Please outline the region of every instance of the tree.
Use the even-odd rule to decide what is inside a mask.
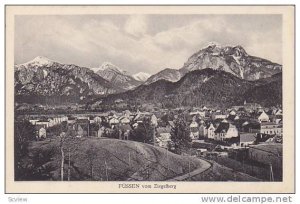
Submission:
[[[130,136],[131,139],[135,141],[151,144],[153,144],[154,138],[153,138],[155,130],[155,128],[151,123],[151,122],[150,118],[144,118],[142,123],[139,124],[136,129],[133,130]]]
[[[21,180],[24,175],[26,168],[23,164],[22,161],[28,154],[28,148],[29,142],[35,140],[35,131],[34,127],[30,122],[25,120],[21,121],[16,121],[15,119],[14,132],[14,156],[15,176],[15,180]]]
[[[68,170],[67,174],[68,178],[68,181],[70,181],[71,175],[71,154],[76,151],[80,142],[80,139],[76,137],[75,130],[67,125],[69,124],[63,123],[61,124],[60,124],[59,143],[59,147],[61,155],[60,165],[61,173],[61,181],[65,180],[64,179],[64,171],[65,157],[66,157],[65,153],[67,153],[68,159]]]
[[[90,148],[86,150],[85,155],[86,153],[86,160],[88,163],[90,174],[90,179],[93,180],[94,178],[94,171],[95,161],[97,158],[97,148],[92,144]]]
[[[181,154],[183,150],[186,150],[191,147],[191,141],[189,127],[187,123],[183,118],[179,116],[174,122],[174,127],[172,127],[171,134],[171,140],[174,147],[174,152],[178,154]]]

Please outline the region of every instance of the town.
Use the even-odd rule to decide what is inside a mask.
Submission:
[[[246,173],[259,179],[269,181],[282,180],[282,145],[283,141],[282,118],[283,113],[281,107],[266,108],[256,103],[249,103],[245,101],[243,105],[235,106],[224,109],[217,109],[205,106],[188,108],[162,109],[153,108],[152,110],[148,110],[138,109],[135,111],[124,110],[88,113],[33,115],[18,115],[16,123],[26,120],[30,122],[34,127],[36,133],[35,138],[36,141],[50,140],[62,134],[69,130],[79,138],[89,137],[100,138],[112,138],[122,140],[130,140],[149,144],[178,154],[189,155],[211,161],[240,172]],[[176,135],[180,130],[185,134],[188,145],[178,151],[179,147],[177,146]],[[67,127],[63,129],[62,126]]]

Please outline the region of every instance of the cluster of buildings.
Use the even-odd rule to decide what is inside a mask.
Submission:
[[[260,138],[274,138],[272,137],[282,138],[283,129],[282,128],[282,110],[279,108],[263,108],[257,104],[249,104],[245,103],[245,106],[234,106],[225,110],[214,110],[204,107],[191,110],[186,117],[189,125],[190,135],[191,139],[195,141],[200,140],[204,140],[213,142],[241,147],[245,147],[251,145]],[[170,141],[169,137],[171,136],[172,122],[171,120],[168,125],[157,129],[159,137],[158,136],[160,146],[165,147],[166,143]]]
[[[42,116],[35,116],[30,118],[29,121],[35,127],[36,131],[36,139],[44,139],[47,137],[52,136],[51,129],[63,123],[64,123],[76,133],[76,137],[102,137],[108,135],[117,129],[118,133],[119,139],[130,140],[129,136],[131,131],[136,128],[138,125],[143,123],[145,118],[149,118],[149,120],[153,126],[157,127],[157,119],[155,115],[148,112],[140,112],[132,113],[127,110],[119,113],[112,111],[106,113],[94,114],[78,114],[72,115]]]
[[[242,147],[250,145],[256,140],[258,136],[265,135],[272,137],[277,136],[282,137],[282,110],[279,108],[263,108],[257,104],[249,104],[245,103],[244,106],[234,106],[225,110],[211,109],[206,107],[187,109],[160,110],[151,112],[141,111],[133,112],[126,110],[121,112],[111,111],[104,113],[68,115],[50,116],[52,115],[42,117],[38,116],[32,117],[28,120],[36,127],[37,138],[45,138],[50,135],[48,130],[55,126],[64,122],[73,129],[78,137],[85,137],[89,136],[96,137],[104,137],[116,130],[119,132],[118,139],[131,140],[130,135],[131,131],[138,127],[146,127],[144,124],[147,119],[155,131],[153,134],[154,144],[167,149],[168,144],[171,140],[171,132],[175,125],[174,122],[178,117],[184,116],[189,133],[192,140],[205,140],[223,143],[225,142]]]

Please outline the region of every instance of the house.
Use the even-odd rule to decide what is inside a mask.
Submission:
[[[50,127],[49,126],[49,121],[45,119],[41,119],[41,120],[35,122],[35,125],[38,126],[44,126],[46,128]]]
[[[212,120],[222,119],[226,119],[228,117],[226,115],[221,113],[222,112],[216,112],[211,115]]]
[[[77,128],[77,137],[82,137],[87,136],[87,131],[83,129],[85,128],[80,125],[78,125]]]
[[[35,125],[36,137],[36,139],[45,139],[47,135],[46,131],[47,127],[47,126],[42,124],[40,125]]]
[[[125,116],[123,116],[119,118],[119,122],[122,124],[129,124],[130,122],[130,121],[129,117]]]
[[[75,125],[75,130],[77,134],[78,137],[85,137],[90,135],[89,130],[90,126],[89,128],[89,119],[77,119]]]
[[[236,111],[235,110],[231,110],[229,113],[229,115],[234,115],[235,116],[236,115]]]
[[[46,129],[42,127],[39,129],[39,138],[46,138]]]
[[[215,137],[215,128],[213,124],[211,123],[207,128],[207,138],[210,139],[214,139]]]
[[[190,125],[190,136],[192,140],[199,139],[199,126],[197,122],[193,121]]]
[[[254,143],[256,140],[256,134],[254,133],[240,133],[239,136],[240,134],[239,145],[241,147],[246,147],[250,145],[254,144]]]
[[[94,122],[99,124],[103,121],[102,120],[100,116],[96,116],[95,118],[94,116]]]
[[[260,128],[260,133],[272,135],[277,135],[281,136],[282,134],[282,124],[278,124],[270,122],[264,122],[266,123],[261,123]]]
[[[108,121],[111,126],[119,124],[119,120],[115,117],[113,117],[108,120],[110,121]]]
[[[238,137],[238,131],[235,125],[234,125],[230,123],[226,120],[224,119],[220,124],[215,131],[215,140],[219,140],[221,141],[235,137]]]
[[[258,125],[254,126],[251,127],[249,132],[256,133],[266,134],[271,135],[277,135],[282,136],[283,129],[282,128],[282,124],[277,124],[273,122],[263,122]]]
[[[151,125],[155,126],[156,128],[158,124],[158,120],[157,117],[153,114],[150,119],[151,123]]]
[[[156,141],[155,141],[158,145],[159,146],[163,148],[168,148],[169,141],[170,143],[171,141],[171,128],[162,127],[158,127],[156,130],[157,134],[156,139]]]
[[[105,127],[103,126],[99,128],[97,132],[97,137],[103,137],[103,136],[105,132]]]
[[[191,116],[200,116],[202,118],[206,117],[205,116],[205,111],[201,111],[198,110],[194,111],[193,111],[188,114]]]
[[[82,116],[77,116],[77,119],[82,120],[89,120],[90,119],[89,116],[85,116],[81,115]]]
[[[269,122],[270,121],[269,116],[264,112],[266,111],[263,111],[259,113],[257,118],[258,122],[261,122],[259,123],[264,122]]]
[[[76,118],[71,116],[69,116],[67,120],[68,125],[69,124],[73,124],[76,123]]]

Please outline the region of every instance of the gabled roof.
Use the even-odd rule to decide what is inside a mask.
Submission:
[[[224,133],[228,131],[229,127],[229,123],[220,123],[220,124],[216,130],[215,129],[215,133]]]
[[[215,131],[215,133],[223,133],[227,132],[229,128],[234,127],[235,127],[235,126],[227,122],[224,122],[220,123],[220,124]]]
[[[256,113],[256,117],[259,117],[264,116],[269,117],[269,115],[264,111],[260,112],[258,112]]]
[[[175,125],[173,121],[168,121],[168,123],[171,127],[175,127]]]

